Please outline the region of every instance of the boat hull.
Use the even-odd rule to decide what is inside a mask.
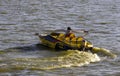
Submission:
[[[59,33],[54,33],[54,36],[53,34],[42,36],[41,34],[39,37],[42,44],[46,46],[51,48],[58,49],[66,50],[71,49],[84,50],[88,50],[92,49],[93,45],[89,42],[85,40],[80,41],[80,39],[79,37],[79,41],[74,41],[70,40],[68,41],[59,37],[61,34]]]

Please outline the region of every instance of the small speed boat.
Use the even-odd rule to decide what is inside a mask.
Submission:
[[[41,42],[41,44],[42,44],[48,47],[59,50],[76,50],[85,51],[89,51],[93,53],[97,53],[97,54],[101,53],[105,55],[109,56],[113,58],[114,58],[118,55],[113,54],[113,53],[106,49],[97,47],[93,47],[93,44],[91,42],[80,36],[78,37],[73,37],[72,38],[73,34],[70,35],[70,37],[65,37],[65,34],[61,33],[57,33],[53,32],[54,33],[46,34],[40,34],[40,36],[37,32],[36,34],[39,38]]]
[[[65,50],[72,49],[76,50],[74,49],[79,50],[81,51],[82,50],[92,50],[93,46],[91,42],[90,42],[84,38],[80,36],[81,37],[75,37],[71,38],[73,34],[70,35],[70,37],[65,37],[65,34],[61,33],[53,33],[49,34],[44,34],[38,35],[42,44],[48,47],[56,49],[60,49]]]

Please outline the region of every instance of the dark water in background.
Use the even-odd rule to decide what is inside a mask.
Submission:
[[[19,70],[8,72],[1,72],[0,75],[3,76],[7,75],[9,76],[13,75],[22,76],[30,76],[28,75],[35,76],[39,75],[42,76],[109,76],[119,76],[120,74],[120,61],[119,57],[120,53],[119,47],[120,47],[120,17],[120,1],[118,0],[0,0],[0,49],[6,51],[1,53],[0,60],[5,59],[4,63],[9,63],[9,59],[8,61],[7,58],[25,57],[27,58],[31,57],[35,58],[44,57],[54,56],[57,54],[54,52],[48,51],[51,50],[46,48],[42,46],[39,47],[39,48],[35,45],[39,42],[38,38],[33,35],[36,32],[42,33],[46,32],[42,30],[47,30],[62,29],[60,28],[66,29],[67,26],[71,26],[74,29],[85,29],[90,31],[89,35],[85,37],[90,41],[96,46],[106,48],[111,50],[119,56],[115,59],[107,59],[98,63],[91,64],[84,67],[78,67],[64,68],[52,70],[43,71],[37,70],[23,70],[17,71]],[[12,47],[15,47],[11,50],[11,49]],[[1,67],[4,65],[0,65]]]

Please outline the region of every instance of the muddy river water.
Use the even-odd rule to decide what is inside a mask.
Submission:
[[[0,0],[0,76],[119,76],[120,74],[120,19],[120,0]],[[99,47],[105,48],[110,50],[114,53],[117,54],[117,58],[112,59],[107,57],[101,57],[97,55],[90,54],[82,52],[76,51],[57,52],[52,49],[43,46],[38,43],[40,43],[38,37],[34,36],[34,33],[38,32],[38,33],[42,34],[48,32],[44,30],[67,29],[65,28],[69,26],[75,29],[84,29],[89,31],[89,35],[85,36],[85,38],[92,42],[94,46]],[[80,35],[78,32],[76,35]],[[91,62],[96,62],[94,63],[89,63]],[[100,58],[101,60],[98,59]],[[83,60],[86,59],[88,60]]]

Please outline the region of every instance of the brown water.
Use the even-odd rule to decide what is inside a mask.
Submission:
[[[119,76],[120,74],[120,56],[120,52],[119,50],[120,44],[120,2],[119,0],[0,0],[0,53],[0,75],[3,76],[109,76]],[[105,58],[99,62],[95,63],[92,63],[85,66],[79,67],[80,66],[74,67],[62,68],[49,70],[31,69],[27,69],[29,68],[31,64],[35,66],[39,65],[40,66],[39,62],[41,58],[45,59],[50,57],[51,58],[57,57],[59,54],[59,52],[56,52],[51,49],[45,47],[41,45],[36,45],[39,43],[39,39],[35,36],[33,34],[37,32],[42,33],[43,33],[47,32],[43,30],[65,29],[66,29],[67,26],[71,26],[74,29],[85,29],[89,31],[89,35],[88,35],[84,38],[86,38],[93,43],[94,46],[101,47],[111,50],[118,55],[118,57],[114,59]],[[19,65],[21,66],[17,68],[16,67],[10,64],[16,63],[15,64]],[[39,61],[38,62],[33,59],[38,59]],[[30,65],[26,64],[30,62]],[[54,63],[56,66],[57,64]]]

